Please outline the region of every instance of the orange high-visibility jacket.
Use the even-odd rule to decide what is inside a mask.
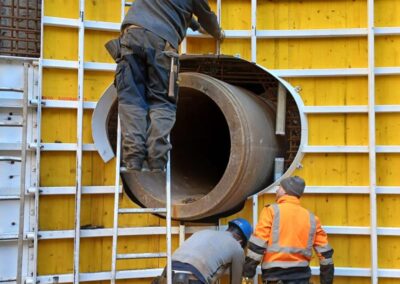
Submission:
[[[293,196],[285,195],[278,200],[277,204],[273,204],[263,209],[259,218],[259,222],[256,227],[255,231],[250,240],[249,248],[247,256],[253,259],[259,263],[262,259],[262,269],[281,268],[304,267],[308,267],[312,256],[312,248],[314,248],[320,260],[320,265],[327,265],[334,264],[330,254],[330,258],[325,258],[324,253],[333,251],[328,242],[327,234],[321,227],[319,219],[312,213],[300,206],[300,200]],[[263,255],[256,250],[251,247],[263,248]]]

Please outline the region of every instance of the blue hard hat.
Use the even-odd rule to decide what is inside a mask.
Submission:
[[[252,226],[251,225],[246,219],[242,218],[238,218],[233,220],[228,222],[228,223],[231,227],[231,225],[238,227],[241,231],[245,237],[247,242],[249,240],[252,234],[253,230]]]

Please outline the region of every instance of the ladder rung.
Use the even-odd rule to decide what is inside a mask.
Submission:
[[[0,156],[0,161],[8,161],[21,162],[21,157],[5,156]]]
[[[138,259],[155,258],[166,258],[168,254],[164,253],[136,253],[134,254],[117,254],[117,259]]]
[[[149,213],[166,213],[168,209],[164,208],[122,208],[124,209],[120,209],[117,211],[121,214],[132,214]]]
[[[19,200],[20,198],[20,196],[18,195],[0,195],[0,200]]]
[[[24,125],[20,122],[10,121],[1,121],[0,124],[0,126],[7,127],[20,127]]]

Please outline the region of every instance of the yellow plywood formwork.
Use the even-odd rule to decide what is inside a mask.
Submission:
[[[260,65],[270,69],[293,69],[368,68],[368,44],[366,35],[361,37],[266,39],[257,39],[256,58],[252,58],[252,41],[248,38],[226,39],[221,46],[221,53],[256,61]],[[257,5],[257,30],[278,30],[367,28],[367,0],[302,1],[282,0],[258,0]],[[307,153],[302,161],[302,167],[293,173],[305,178],[308,186],[370,186],[368,153]],[[286,79],[294,86],[299,86],[301,98],[307,107],[331,106],[355,106],[368,104],[368,77],[364,76],[294,77]],[[329,114],[308,114],[309,146],[369,146],[368,113]],[[370,199],[368,194],[348,194],[339,192],[334,194],[306,194],[302,200],[303,205],[318,215],[325,226],[370,227]],[[371,268],[371,257],[370,235],[355,235],[351,233],[330,235],[330,240],[335,250],[335,263],[337,267]],[[43,152],[41,157],[40,186],[75,186],[76,170],[76,152]],[[57,195],[40,197],[40,230],[74,230],[75,197],[70,195]],[[39,242],[38,274],[43,275],[73,273],[73,239],[43,240]],[[77,143],[77,118],[76,109],[43,109],[42,139],[43,143]],[[78,29],[61,27],[45,26],[43,38],[43,59],[78,61]],[[42,98],[52,100],[76,101],[78,96],[78,70],[44,68]],[[113,228],[113,195],[82,195],[81,225],[90,228]],[[111,237],[81,239],[80,259],[81,272],[111,271]],[[112,186],[115,180],[115,161],[104,164],[97,152],[84,152],[82,168],[82,184],[86,186]],[[252,30],[251,0],[221,0],[221,21],[225,30]],[[117,31],[85,30],[84,43],[84,62],[113,63],[103,46],[106,41],[119,36]],[[121,5],[120,0],[86,0],[85,5],[85,20],[120,23]],[[400,115],[396,113],[377,113],[376,118],[376,145],[399,146]],[[377,196],[377,218],[379,227],[400,227],[400,194],[386,194]],[[378,153],[377,158],[377,186],[399,186],[400,166],[400,154],[388,153]],[[382,36],[376,38],[376,67],[400,67],[400,36]],[[165,236],[136,236],[120,238],[117,251],[124,253],[165,251]],[[400,269],[399,236],[378,236],[378,268]],[[400,105],[400,77],[396,75],[376,77],[376,105]],[[84,71],[84,101],[96,102],[106,88],[113,80],[113,73],[109,71]],[[376,0],[375,5],[375,24],[380,27],[400,27],[400,2],[395,0]],[[44,0],[44,16],[79,19],[79,0]],[[144,215],[121,216],[119,224],[123,227],[165,226],[164,220],[154,216]],[[216,42],[209,38],[188,38],[186,52],[192,54],[216,53]],[[165,266],[165,260],[140,260],[119,261],[117,269],[155,268]],[[83,143],[88,144],[93,143],[91,136],[91,110],[85,110],[83,118]],[[252,203],[249,199],[242,211],[221,221],[224,225],[229,219],[239,216],[252,220]],[[334,283],[370,283],[370,277],[338,277]],[[266,194],[259,197],[259,213],[263,206],[275,202],[272,194]],[[123,194],[121,207],[138,207]],[[381,278],[378,283],[399,283],[399,279]],[[149,283],[149,279],[140,280],[118,281],[122,283]],[[217,10],[217,1],[210,1],[213,11]],[[174,249],[178,244],[178,238],[173,237]],[[311,265],[319,266],[315,256]]]

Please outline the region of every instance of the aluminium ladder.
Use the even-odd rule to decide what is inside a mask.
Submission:
[[[116,264],[117,260],[126,259],[164,258],[167,257],[167,284],[172,284],[172,261],[171,259],[172,255],[171,216],[171,162],[170,151],[168,151],[167,158],[168,159],[166,171],[166,208],[132,208],[120,209],[119,206],[120,171],[121,149],[121,130],[120,119],[118,115],[116,158],[116,170],[114,204],[114,216],[112,250],[111,284],[115,284],[117,276]],[[119,230],[118,223],[118,218],[119,214],[142,214],[145,213],[166,213],[166,233],[167,253],[146,253],[124,254],[118,254],[117,250]],[[175,78],[177,71],[175,64],[175,59],[178,55],[171,52],[167,54],[171,59],[170,74],[168,94],[170,96],[174,96]],[[170,142],[170,138],[168,135],[168,142]]]
[[[15,127],[22,128],[21,155],[20,157],[16,156],[0,156],[0,161],[13,163],[18,162],[20,163],[20,190],[19,195],[5,195],[0,192],[0,200],[19,200],[19,214],[18,233],[16,236],[12,234],[7,236],[7,234],[0,237],[0,241],[8,241],[17,240],[18,242],[16,282],[18,283],[22,283],[22,274],[24,242],[25,236],[24,237],[25,195],[26,165],[27,143],[27,129],[28,107],[28,74],[29,64],[24,63],[24,87],[21,89],[10,88],[4,87],[0,87],[0,94],[5,92],[15,94],[22,94],[22,121],[12,121],[10,116],[7,121],[0,121],[0,127]],[[15,103],[16,100],[12,99],[8,99],[1,97],[1,102],[0,107],[5,108],[12,108],[21,109],[21,103]]]
[[[167,258],[167,274],[168,284],[172,283],[171,282],[171,229],[171,191],[170,168],[170,155],[168,152],[168,161],[166,173],[166,208],[119,208],[120,171],[121,149],[121,130],[120,121],[118,115],[117,139],[116,162],[115,194],[114,197],[114,221],[113,230],[112,253],[111,283],[116,284],[117,276],[116,264],[117,260],[128,259],[162,258]],[[119,214],[143,214],[145,213],[166,213],[166,231],[167,253],[146,253],[124,254],[118,254],[117,249],[119,232],[118,221]]]

